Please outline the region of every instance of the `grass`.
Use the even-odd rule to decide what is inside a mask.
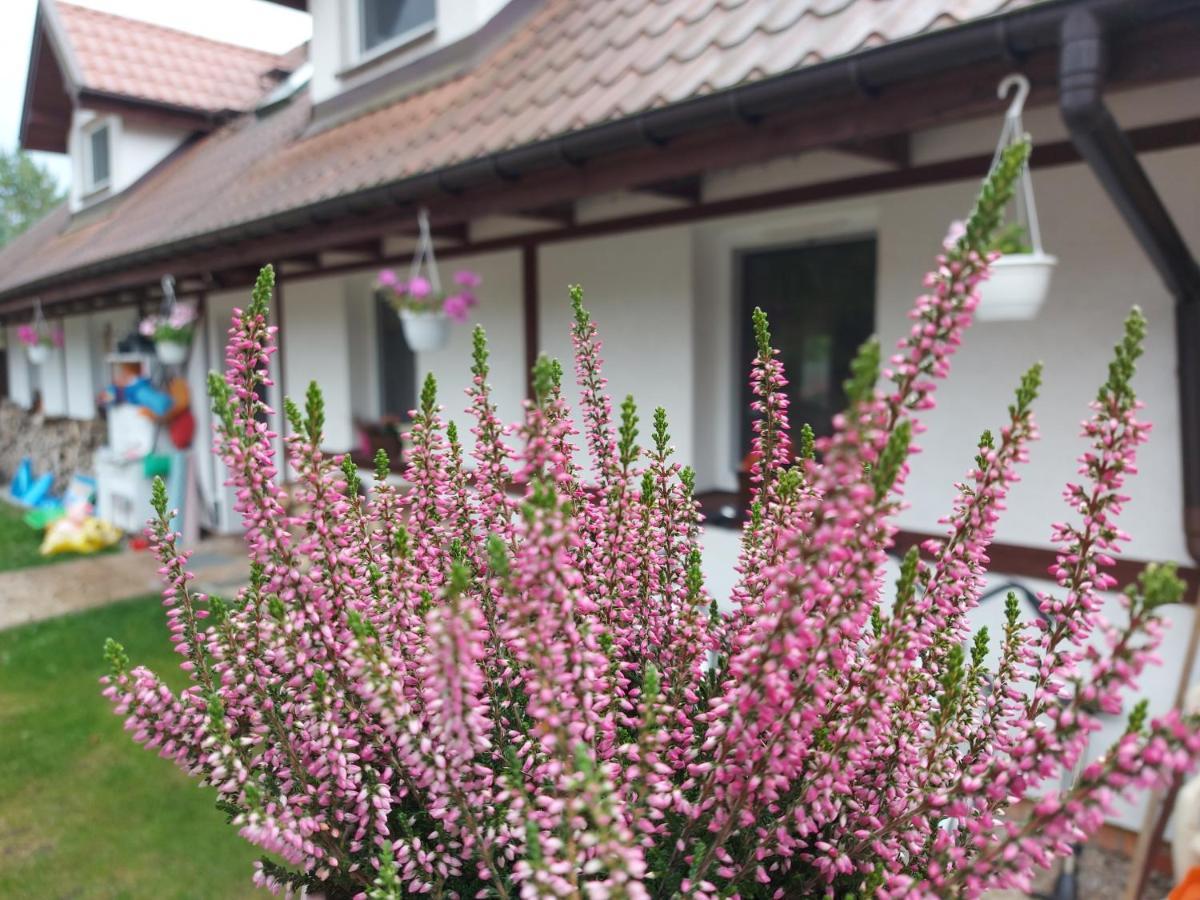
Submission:
[[[78,553],[66,553],[49,556],[42,556],[39,550],[42,538],[42,532],[32,529],[22,520],[27,511],[0,499],[0,571],[16,570],[80,557]]]
[[[101,645],[110,635],[123,643],[132,661],[149,666],[177,689],[183,679],[168,641],[162,607],[154,596],[0,632],[0,897],[75,898],[231,898],[260,896],[250,883],[253,860],[259,855],[213,807],[214,791],[199,787],[171,763],[133,743],[100,691],[98,679],[105,671]]]

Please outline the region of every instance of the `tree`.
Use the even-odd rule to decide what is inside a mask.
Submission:
[[[61,201],[62,192],[53,175],[25,152],[18,150],[6,151],[0,149],[0,246],[4,245],[25,230]]]

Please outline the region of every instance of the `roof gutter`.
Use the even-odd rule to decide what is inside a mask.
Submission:
[[[987,17],[722,91],[408,177],[283,212],[67,270],[0,292],[0,300],[27,297],[55,285],[173,259],[184,253],[201,252],[302,227],[324,224],[340,218],[424,201],[437,194],[456,195],[480,187],[513,181],[563,166],[576,167],[611,154],[649,146],[663,146],[684,135],[739,122],[754,122],[808,103],[857,93],[873,95],[893,84],[934,75],[948,68],[1005,60],[1017,61],[1033,53],[1057,48],[1061,24],[1072,9],[1085,8],[1128,29],[1197,7],[1197,0],[1050,0],[999,16]]]
[[[1102,92],[1108,60],[1106,36],[1100,18],[1086,7],[1073,10],[1062,22],[1060,69],[1060,109],[1075,146],[1092,170],[1144,250],[1176,302],[1176,329],[1180,409],[1180,424],[1184,493],[1184,521],[1187,549],[1193,560],[1200,561],[1200,332],[1200,268],[1121,129],[1105,103]]]

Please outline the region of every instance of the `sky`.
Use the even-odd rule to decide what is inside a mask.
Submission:
[[[263,0],[205,0],[199,3],[194,0],[72,0],[75,4],[183,30],[211,38],[273,52],[283,52],[310,38],[311,28],[309,15]],[[0,147],[9,150],[16,147],[34,22],[38,0],[0,0]],[[49,168],[64,186],[69,178],[69,167],[65,155],[36,153],[35,158]]]

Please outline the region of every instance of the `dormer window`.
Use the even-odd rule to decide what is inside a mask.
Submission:
[[[360,52],[365,56],[373,56],[395,46],[399,46],[426,35],[433,31],[436,23],[436,0],[359,0]]]
[[[95,193],[108,187],[111,180],[111,152],[112,130],[111,123],[106,120],[88,129],[85,133],[83,161],[85,189],[87,193]]]

